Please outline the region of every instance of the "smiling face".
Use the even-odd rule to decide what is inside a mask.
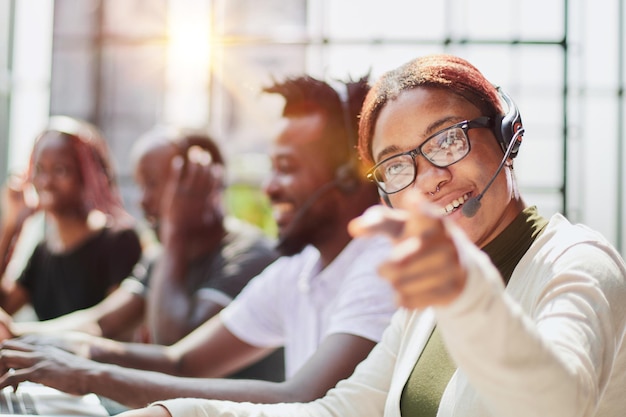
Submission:
[[[457,223],[474,243],[482,247],[500,233],[524,208],[510,168],[503,169],[481,200],[481,207],[473,218],[465,218],[461,212],[462,205],[467,199],[480,194],[495,173],[502,158],[503,154],[490,128],[476,128],[467,131],[472,149],[465,158],[454,164],[444,168],[436,167],[420,155],[416,156],[417,174],[414,184],[397,193],[388,195],[394,207],[405,208],[405,199],[408,193],[419,192],[439,208],[442,213]],[[388,102],[378,115],[372,138],[372,154],[376,163],[390,156],[416,148],[434,133],[461,121],[474,119],[483,116],[478,108],[462,97],[444,89],[420,87],[401,92],[397,99]]]
[[[334,179],[334,168],[326,152],[322,142],[326,118],[322,112],[309,112],[286,118],[286,124],[274,144],[272,151],[272,174],[266,185],[265,191],[271,202],[275,220],[279,229],[280,249],[284,254],[293,254],[299,252],[307,244],[319,244],[333,235],[337,216],[333,213],[336,208],[334,187],[319,193],[320,187],[328,187]]]
[[[34,149],[33,160],[32,182],[37,192],[41,209],[53,214],[61,216],[86,215],[86,208],[83,202],[83,183],[80,166],[76,152],[69,138],[58,132],[51,131],[44,134],[38,141]]]

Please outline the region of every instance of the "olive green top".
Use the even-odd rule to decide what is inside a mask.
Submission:
[[[408,417],[435,417],[444,391],[455,370],[456,366],[448,354],[437,327],[435,327],[420,356],[403,390],[400,403],[401,415]],[[545,227],[548,221],[539,215],[534,205],[522,211],[504,231],[482,249],[490,258],[499,271],[505,283],[509,281],[515,267],[537,237]]]

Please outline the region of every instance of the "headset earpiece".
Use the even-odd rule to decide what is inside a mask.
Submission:
[[[507,105],[507,112],[500,118],[496,118],[494,126],[494,133],[498,142],[505,153],[514,137],[517,142],[513,147],[510,155],[511,159],[516,157],[522,141],[522,134],[523,132],[516,135],[516,133],[523,129],[522,119],[519,111],[516,105],[507,93],[499,87],[496,88],[502,100]]]
[[[350,109],[350,99],[348,85],[343,83],[339,82],[337,87],[333,86],[331,82],[326,83],[333,89],[339,98],[342,114],[344,128],[348,139],[348,160],[338,167],[335,174],[335,182],[338,188],[346,194],[354,192],[359,187],[360,179],[357,160],[355,155],[355,151],[357,142],[355,133],[352,122],[352,117]]]
[[[338,167],[335,174],[335,182],[337,187],[343,192],[347,194],[353,192],[358,188],[359,184],[359,179],[356,174],[358,171],[351,162],[347,162]]]

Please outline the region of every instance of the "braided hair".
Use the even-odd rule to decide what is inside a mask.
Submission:
[[[109,150],[107,143],[102,134],[95,126],[83,120],[65,116],[52,116],[49,120],[47,127],[36,138],[30,158],[28,169],[28,179],[34,175],[34,168],[36,151],[43,138],[52,133],[58,134],[65,138],[73,149],[76,156],[82,183],[82,192],[84,207],[86,214],[96,210],[105,214],[115,223],[125,223],[131,221],[131,216],[124,208]]]

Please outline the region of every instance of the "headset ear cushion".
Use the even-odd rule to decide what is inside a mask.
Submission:
[[[502,124],[504,116],[499,115],[494,118],[493,132],[495,136],[498,143],[504,152],[506,151],[507,145],[505,138],[505,132],[504,134],[503,124]]]
[[[510,144],[510,142],[514,137],[516,132],[522,128],[521,120],[519,115],[515,117],[510,120],[507,120],[508,113],[501,121],[501,127],[499,131],[500,135],[498,139],[502,148],[505,153]],[[521,143],[521,135],[516,139],[516,143],[514,144],[510,153],[510,158],[515,158],[518,154]]]
[[[505,153],[516,132],[522,129],[522,122],[520,113],[516,105],[508,95],[501,88],[497,88],[503,102],[507,105],[507,113],[500,117],[496,118],[494,125],[494,133],[498,142]],[[515,158],[517,156],[521,142],[521,134],[513,146],[510,156],[511,158]]]
[[[357,171],[353,163],[350,162],[343,164],[337,168],[335,176],[335,181],[338,187],[341,191],[345,193],[349,193],[353,192],[358,188],[359,182]]]

